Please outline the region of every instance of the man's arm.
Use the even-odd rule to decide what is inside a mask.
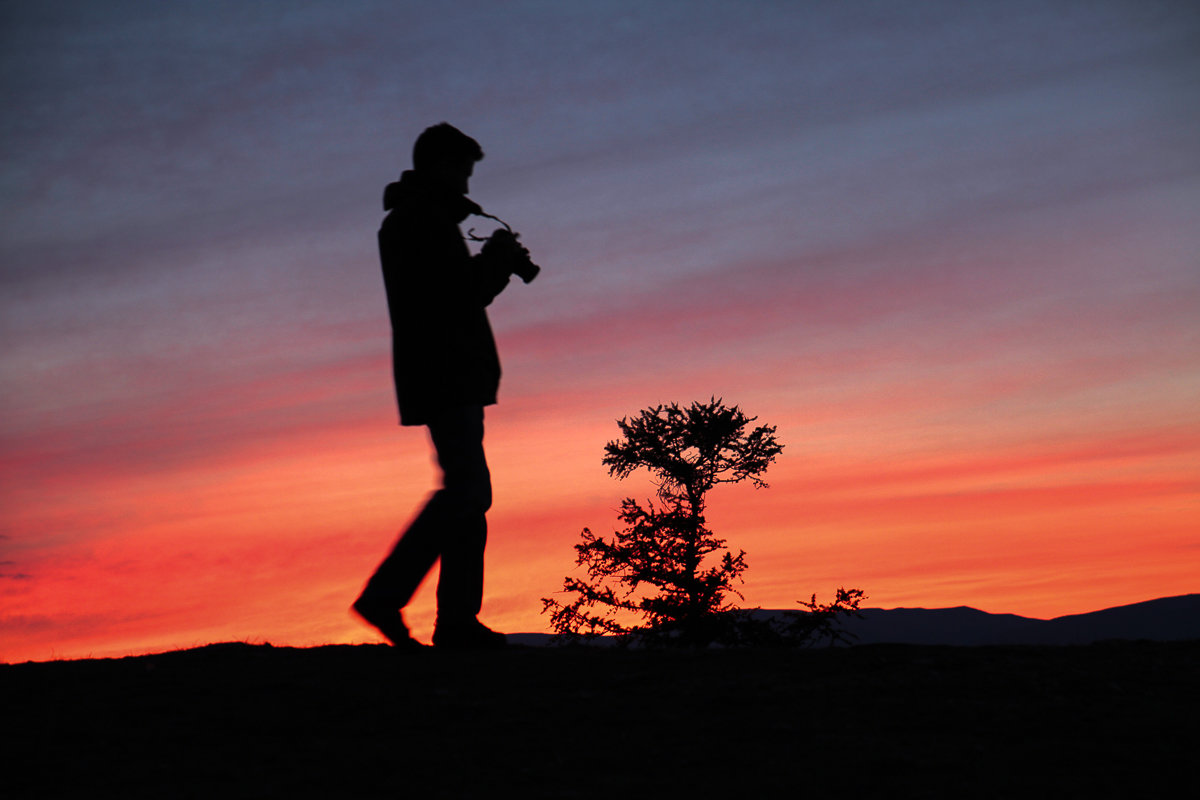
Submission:
[[[481,276],[480,297],[485,306],[508,285],[513,273],[519,270],[522,265],[533,268],[535,275],[537,268],[529,264],[529,252],[517,239],[515,235],[503,229],[498,229],[485,243],[479,255],[475,256],[473,260],[478,264],[478,271]],[[527,281],[533,278],[527,277]]]
[[[473,273],[474,291],[480,303],[484,306],[489,305],[495,297],[505,289],[511,280],[511,270],[507,264],[507,260],[498,256],[494,253],[481,253],[471,258],[471,273]]]

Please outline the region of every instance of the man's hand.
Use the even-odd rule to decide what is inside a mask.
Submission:
[[[504,261],[508,261],[528,258],[530,252],[518,241],[518,235],[504,228],[497,228],[483,245],[482,252],[489,256]]]
[[[482,247],[481,254],[490,259],[494,259],[511,273],[518,275],[526,283],[532,282],[541,269],[531,261],[528,249],[519,242],[518,235],[507,229],[500,228],[495,230]]]

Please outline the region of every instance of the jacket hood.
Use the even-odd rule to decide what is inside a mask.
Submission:
[[[383,195],[383,211],[397,210],[403,213],[418,207],[423,207],[452,217],[457,224],[468,216],[481,213],[482,208],[465,196],[445,189],[429,181],[415,171],[409,170],[402,173],[401,179],[386,186]]]

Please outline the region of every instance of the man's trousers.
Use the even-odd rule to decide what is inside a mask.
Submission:
[[[483,406],[469,406],[447,410],[427,425],[443,477],[442,488],[434,494],[370,579],[363,593],[372,603],[398,609],[406,605],[436,561],[441,561],[437,592],[438,622],[471,620],[479,613],[482,601],[484,554],[487,533],[486,514],[492,500],[490,476],[483,449]]]

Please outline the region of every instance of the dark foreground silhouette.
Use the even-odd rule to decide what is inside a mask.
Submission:
[[[6,699],[5,796],[279,797],[831,797],[836,792],[851,797],[1101,797],[1196,796],[1195,754],[1200,641],[1168,643],[1128,642],[1075,647],[948,647],[869,645],[845,649],[672,651],[521,647],[479,652],[428,650],[415,655],[379,645],[295,649],[234,644],[128,659],[0,665],[0,695]]]

